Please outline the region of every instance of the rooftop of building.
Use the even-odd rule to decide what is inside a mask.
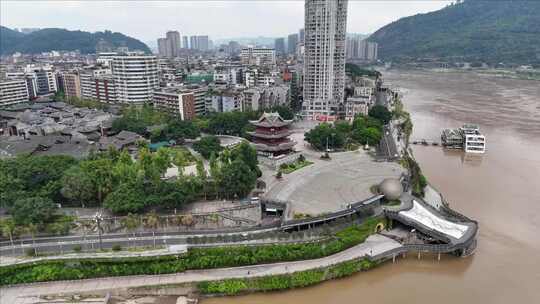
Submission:
[[[264,112],[259,119],[254,121],[250,121],[250,123],[256,126],[263,127],[281,127],[286,126],[292,123],[294,121],[292,120],[286,120],[281,117],[278,112]]]

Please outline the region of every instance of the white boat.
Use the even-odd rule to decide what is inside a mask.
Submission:
[[[481,154],[485,153],[486,145],[486,140],[484,135],[482,135],[477,125],[469,124],[464,124],[461,128],[457,129],[444,129],[441,136],[441,141],[442,145],[446,148],[456,148],[463,149],[466,153],[470,153]]]
[[[461,129],[464,139],[464,151],[467,153],[485,153],[486,145],[486,141],[485,136],[481,134],[478,126],[470,124],[464,124]]]

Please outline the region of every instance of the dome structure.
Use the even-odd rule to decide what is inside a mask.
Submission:
[[[398,179],[392,178],[387,178],[382,181],[379,186],[379,190],[384,196],[387,200],[398,200],[403,192],[403,188],[401,183]]]

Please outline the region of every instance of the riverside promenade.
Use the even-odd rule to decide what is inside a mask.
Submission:
[[[174,274],[113,277],[68,281],[47,282],[12,286],[0,288],[0,295],[1,303],[20,304],[35,304],[40,303],[39,296],[64,294],[91,293],[96,294],[114,290],[141,287],[147,287],[170,284],[177,284],[238,278],[258,277],[284,274],[330,266],[339,263],[365,257],[377,256],[396,249],[402,247],[400,243],[381,235],[371,235],[365,242],[333,255],[318,259],[279,263],[227,268],[200,270],[192,270]]]

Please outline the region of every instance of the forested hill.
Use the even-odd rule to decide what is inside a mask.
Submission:
[[[146,44],[134,38],[125,35],[121,33],[114,33],[109,31],[92,33],[81,31],[70,31],[65,29],[53,28],[42,29],[28,34],[24,34],[0,25],[0,54],[5,55],[17,52],[33,54],[55,50],[60,51],[65,51],[80,50],[83,54],[96,53],[96,46],[100,40],[104,43],[114,48],[124,46],[129,48],[129,50],[141,50],[150,53],[150,50]]]
[[[457,60],[463,59],[470,61],[477,60],[492,63],[504,62],[509,63],[540,63],[540,1],[534,0],[513,0],[499,1],[465,0],[434,12],[407,17],[387,25],[380,29],[370,36],[369,40],[379,42],[379,57],[385,60],[391,60],[427,58],[447,58]]]

